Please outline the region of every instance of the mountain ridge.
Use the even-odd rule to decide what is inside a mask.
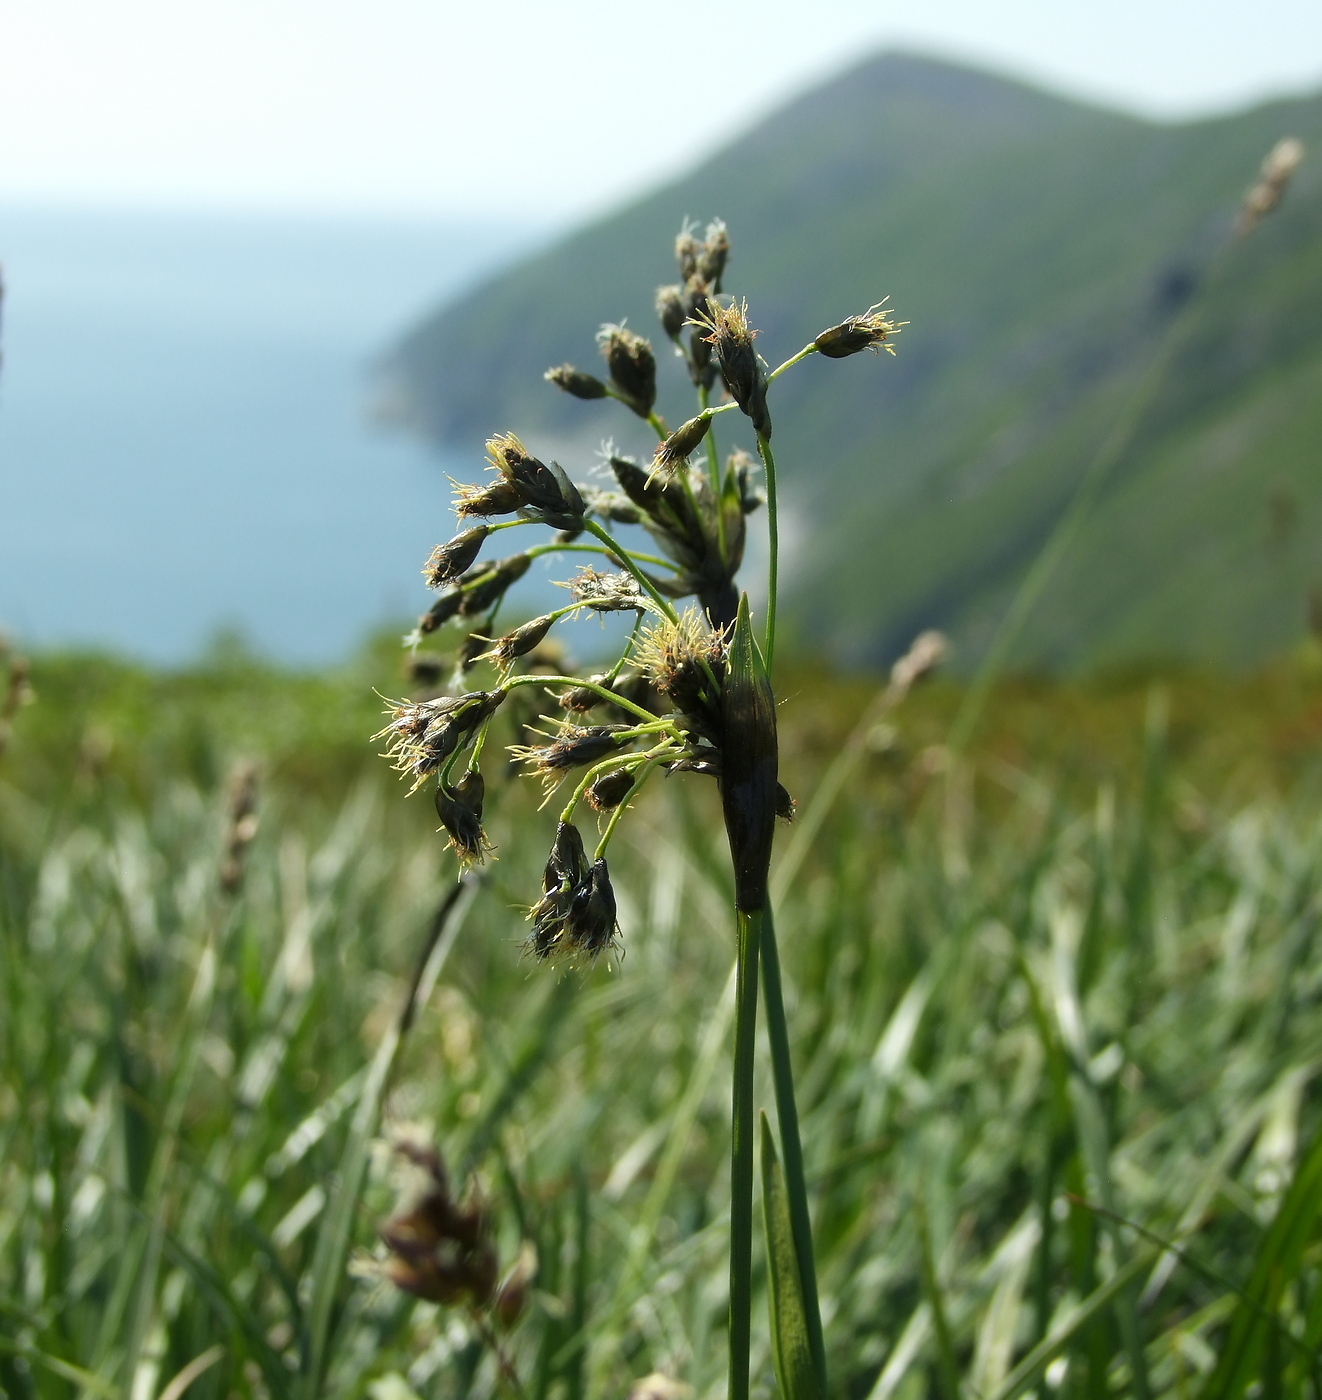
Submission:
[[[1230,280],[1220,292],[1197,291],[1228,238],[1236,207],[1266,150],[1284,134],[1322,140],[1322,96],[1276,100],[1239,113],[1178,123],[1157,122],[1044,93],[1028,84],[909,54],[875,57],[794,100],[687,174],[563,239],[427,319],[404,338],[383,368],[409,424],[433,439],[476,449],[490,430],[510,428],[563,449],[572,470],[602,434],[645,448],[633,425],[561,396],[540,382],[541,370],[564,359],[589,367],[596,324],[621,318],[650,334],[652,287],[672,278],[667,246],[682,217],[723,216],[732,228],[729,288],[746,297],[769,361],[791,353],[825,325],[886,295],[906,326],[894,362],[808,363],[776,385],[778,454],[796,548],[787,559],[787,617],[843,661],[885,662],[922,625],[952,630],[965,666],[986,646],[996,612],[1068,501],[1094,441],[1190,295],[1200,299],[1190,314],[1207,322],[1160,394],[1136,446],[1137,460],[1188,433],[1254,382],[1322,352],[1322,286],[1318,286],[1322,188],[1307,165],[1286,205],[1249,244],[1223,259]],[[1138,580],[1089,635],[1067,640],[1047,609],[1026,632],[1017,662],[1068,670],[1128,657],[1090,638],[1124,635],[1123,616],[1145,606]],[[1244,623],[1232,638],[1191,648],[1194,659],[1249,663],[1299,632],[1307,609],[1294,596],[1291,628]],[[1306,455],[1291,477],[1297,527],[1322,544],[1322,512],[1308,506],[1320,493]],[[662,411],[686,413],[680,370],[662,355]],[[1180,656],[1199,628],[1128,628]],[[1094,586],[1073,566],[1061,576],[1085,599]],[[1174,539],[1181,531],[1179,502],[1165,503]],[[1228,320],[1220,296],[1236,297],[1237,315]],[[1125,461],[1115,488],[1142,466]]]

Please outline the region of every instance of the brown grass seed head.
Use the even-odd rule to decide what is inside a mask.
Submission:
[[[527,504],[527,498],[523,492],[514,482],[502,478],[484,486],[461,484],[456,485],[457,501],[454,512],[461,519],[475,517],[482,518],[515,513]]]
[[[693,321],[714,351],[723,381],[732,398],[749,418],[760,438],[771,437],[771,421],[766,401],[767,384],[765,370],[753,344],[756,334],[749,324],[746,301],[732,301],[726,306],[713,297],[708,299],[704,311],[695,314]]]
[[[454,581],[467,571],[476,559],[491,528],[483,523],[463,531],[444,543],[436,545],[422,570],[428,587],[438,589]]]
[[[485,791],[484,780],[479,770],[467,770],[453,787],[439,782],[435,794],[435,808],[462,868],[482,863],[492,848],[481,823]]]
[[[687,303],[684,287],[679,285],[668,285],[657,288],[655,303],[656,313],[666,335],[673,341],[677,341],[691,313]]]
[[[527,916],[534,925],[529,947],[538,959],[582,955],[593,961],[604,950],[616,945],[618,932],[616,902],[604,858],[589,864],[580,833],[572,823],[560,823],[543,876],[543,895]]]
[[[652,462],[652,472],[669,479],[686,463],[689,457],[707,435],[711,425],[711,414],[705,412],[686,421],[657,446]]]
[[[606,385],[594,376],[578,370],[568,363],[545,371],[544,379],[572,396],[582,400],[597,400],[607,397],[608,391]]]
[[[606,361],[612,382],[627,406],[640,416],[646,418],[651,413],[656,397],[656,364],[651,345],[646,339],[623,325],[604,324],[597,334],[598,345]]]
[[[418,787],[448,759],[505,700],[507,691],[499,689],[434,699],[418,703],[406,700],[388,702],[390,722],[372,738],[388,742],[383,756],[391,759],[396,770],[413,777],[412,791]]]
[[[583,566],[572,578],[562,585],[567,588],[573,601],[601,613],[624,611],[641,611],[645,604],[639,585],[632,575],[621,572],[605,572]]]
[[[619,751],[624,742],[616,736],[630,727],[615,723],[580,727],[565,722],[549,744],[540,746],[526,745],[511,746],[510,751],[517,761],[527,764],[533,774],[558,782],[569,769],[587,766]]]
[[[486,658],[493,659],[502,666],[508,666],[516,659],[532,652],[545,638],[556,620],[555,615],[544,615],[533,619],[500,638],[492,649],[485,654]]]
[[[884,301],[871,307],[864,313],[848,317],[842,322],[822,332],[814,341],[817,351],[828,358],[841,359],[871,348],[875,354],[880,346],[893,354],[895,350],[888,342],[890,336],[897,334],[903,324],[890,320],[883,310]]]

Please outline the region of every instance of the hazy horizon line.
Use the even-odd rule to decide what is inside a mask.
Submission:
[[[838,78],[889,56],[945,65],[1032,89],[1059,100],[1114,113],[1159,126],[1182,126],[1223,119],[1273,104],[1307,100],[1322,93],[1322,72],[1308,84],[1273,86],[1228,101],[1165,109],[1023,65],[1018,65],[953,45],[899,41],[882,44],[850,62],[808,76],[783,90],[774,100],[710,136],[703,144],[605,198],[582,205],[567,204],[531,212],[528,242],[537,242],[604,216],[695,169],[781,111]],[[501,226],[484,204],[447,205],[425,201],[348,202],[338,199],[299,199],[295,203],[261,197],[132,191],[20,189],[0,187],[0,214],[83,214],[95,217],[230,220],[237,222],[383,224],[477,229]]]

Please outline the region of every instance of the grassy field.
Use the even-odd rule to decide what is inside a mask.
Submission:
[[[535,967],[521,948],[553,822],[524,782],[499,789],[488,822],[501,858],[438,919],[456,879],[425,795],[408,802],[367,743],[381,708],[370,689],[399,690],[383,650],[330,677],[280,676],[231,650],[189,674],[157,675],[87,656],[40,659],[0,769],[0,1393],[18,1397],[482,1397],[518,1387],[527,1400],[617,1397],[655,1370],[708,1397],[724,1393],[731,987],[730,875],[712,786],[677,776],[650,793],[611,851],[625,956],[578,973]],[[1134,675],[1086,685],[1007,684],[966,756],[941,747],[962,695],[939,679],[888,716],[872,710],[876,684],[780,676],[785,777],[800,806],[773,865],[834,1395],[857,1400],[1038,1396],[1317,1396],[1322,1339],[1321,872],[1322,660],[1308,652],[1252,679]],[[503,1267],[531,1241],[539,1266],[521,1318],[495,1343],[465,1311],[415,1301],[385,1281],[378,1229],[411,1181],[395,1142],[436,1143],[459,1184],[472,1177],[489,1207]],[[753,1340],[757,1392],[773,1393],[764,1301]],[[234,805],[244,772],[255,774],[257,830]]]

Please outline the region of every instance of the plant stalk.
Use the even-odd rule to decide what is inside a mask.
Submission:
[[[761,928],[760,947],[763,993],[769,1037],[785,1184],[813,1362],[821,1395],[826,1395],[826,1361],[820,1311],[811,1224],[791,1060],[787,1020],[784,1007],[779,956],[770,904],[758,915]]]
[[[739,910],[737,914],[737,955],[732,1120],[729,1312],[729,1365],[728,1400],[748,1400],[750,1380],[751,1290],[751,1256],[753,1217],[754,1139],[754,1061],[758,982],[758,960],[763,911],[751,913]]]
[[[764,651],[764,663],[769,673],[772,665],[775,639],[778,575],[778,520],[775,463],[768,439],[760,435],[757,440],[759,452],[764,464],[767,493],[768,535],[768,586],[767,613]]]

